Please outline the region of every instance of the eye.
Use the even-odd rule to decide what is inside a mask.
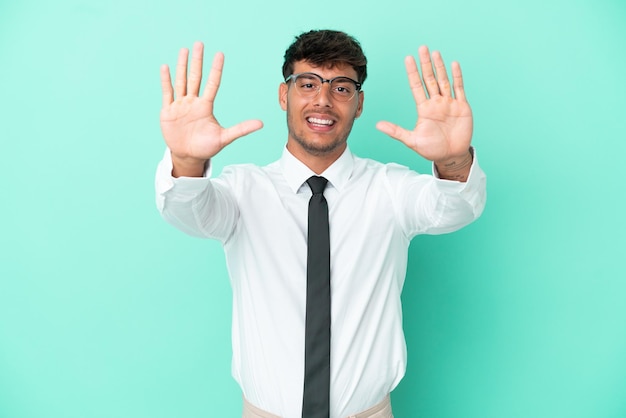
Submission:
[[[352,95],[355,89],[354,83],[350,80],[344,79],[337,79],[333,81],[333,91],[337,94],[341,96],[348,96]]]
[[[310,91],[314,91],[318,89],[320,84],[319,80],[314,77],[309,75],[304,74],[299,76],[296,84],[300,90],[307,92]]]

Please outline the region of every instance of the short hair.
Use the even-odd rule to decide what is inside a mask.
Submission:
[[[296,36],[294,41],[286,50],[284,56],[284,61],[282,69],[284,79],[293,74],[294,64],[298,61],[305,61],[315,66],[322,66],[327,65],[331,67],[342,64],[351,66],[357,73],[358,82],[363,83],[367,75],[367,61],[360,44],[355,38],[341,31],[329,30],[312,30]]]

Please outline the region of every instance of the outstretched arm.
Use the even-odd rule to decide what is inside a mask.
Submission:
[[[171,152],[173,165],[172,176],[177,177],[181,176],[194,177],[202,176],[206,162],[236,139],[262,128],[263,124],[260,120],[249,120],[228,128],[222,127],[214,116],[214,102],[220,84],[224,60],[223,53],[216,53],[203,94],[199,96],[203,63],[203,44],[197,41],[193,47],[192,59],[188,75],[187,71],[189,51],[185,48],[180,51],[176,68],[175,83],[173,88],[168,65],[161,66],[161,80],[163,99],[160,117],[161,127],[165,141]]]
[[[460,65],[456,62],[452,62],[452,71],[453,83],[451,87],[441,54],[436,51],[431,54],[426,46],[420,46],[419,53],[422,77],[421,77],[415,60],[411,55],[404,60],[409,82],[417,107],[418,119],[414,130],[408,130],[387,121],[381,121],[375,126],[382,132],[400,141],[423,157],[434,162],[441,178],[465,182],[469,174],[473,159],[470,148],[473,126],[472,112],[465,96]]]

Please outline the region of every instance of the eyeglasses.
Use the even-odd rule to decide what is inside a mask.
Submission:
[[[301,97],[311,99],[317,96],[321,90],[323,83],[329,83],[331,97],[337,101],[346,102],[352,99],[361,88],[362,84],[350,78],[344,76],[340,76],[329,79],[325,79],[317,74],[309,72],[289,75],[285,80],[286,83],[292,80],[296,90]]]

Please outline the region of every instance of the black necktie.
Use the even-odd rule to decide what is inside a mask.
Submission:
[[[330,378],[330,335],[331,317],[330,284],[330,252],[328,210],[328,205],[323,193],[327,183],[327,179],[313,175],[307,182],[313,193],[309,202],[308,219],[307,283],[305,346],[305,370],[303,407],[302,418],[329,418]]]

